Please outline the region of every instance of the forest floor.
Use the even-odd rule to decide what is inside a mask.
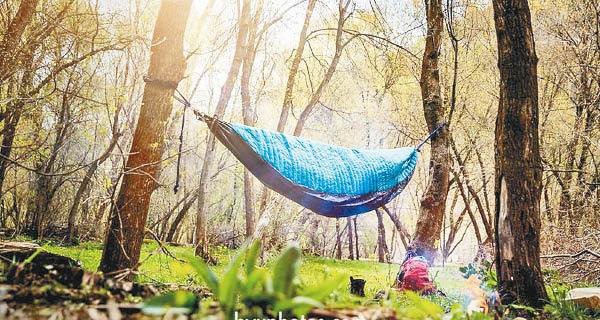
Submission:
[[[328,300],[326,307],[335,309],[352,308],[389,308],[398,312],[413,304],[403,296],[396,296],[392,299],[382,299],[378,296],[389,289],[400,265],[381,263],[374,261],[339,260],[312,256],[304,256],[299,271],[299,280],[307,286],[315,286],[326,279],[337,278],[346,279],[339,286],[339,293],[333,298]],[[139,269],[139,274],[136,283],[148,283],[162,291],[184,289],[198,291],[198,287],[203,287],[202,282],[194,269],[187,263],[177,261],[163,253],[156,242],[148,242],[143,245],[140,261],[145,261]],[[435,295],[428,299],[448,312],[453,304],[464,305],[468,299],[467,283],[455,265],[444,267],[431,267],[430,273],[437,288],[445,293],[446,297]],[[47,243],[42,247],[48,252],[66,256],[77,260],[85,271],[93,272],[97,270],[102,255],[102,242],[88,242],[73,246],[65,246],[55,243]],[[39,313],[43,310],[52,318],[52,311],[59,307],[63,313],[69,308],[80,310],[85,309],[85,302],[58,304],[45,301],[43,293],[40,298],[33,300],[33,304],[45,307],[41,309],[34,309],[33,313]],[[225,267],[234,254],[234,250],[223,248],[215,248],[212,252],[218,263],[211,267],[218,276],[222,274]],[[348,293],[349,276],[366,280],[365,297],[354,296]],[[177,258],[184,259],[193,254],[193,248],[168,246],[168,251]],[[130,295],[121,293],[120,303],[135,305],[144,300],[134,294]],[[265,252],[266,267],[269,267],[276,252]],[[85,319],[91,316],[88,309]],[[69,313],[74,316],[78,311]],[[53,290],[56,288],[46,288],[45,290]],[[49,318],[41,315],[42,319]],[[102,302],[105,306],[109,303]]]

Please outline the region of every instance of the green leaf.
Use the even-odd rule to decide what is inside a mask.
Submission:
[[[242,257],[246,250],[245,245],[234,257],[226,268],[219,286],[218,298],[222,308],[228,319],[232,318],[234,312],[241,281],[238,275],[242,260]]]
[[[309,297],[315,300],[319,301],[323,301],[334,291],[339,288],[346,278],[345,275],[339,275],[339,276],[322,281],[320,285],[314,287],[304,288],[301,295],[304,296]]]
[[[260,241],[256,240],[252,245],[248,251],[246,255],[245,267],[246,271],[246,275],[249,276],[255,269],[259,254],[261,249],[261,245]]]
[[[288,298],[291,294],[291,290],[293,281],[296,277],[300,263],[301,251],[297,244],[294,243],[285,248],[277,260],[274,267],[273,274],[273,285],[275,292],[283,293]]]
[[[192,313],[197,302],[197,298],[193,293],[186,291],[176,291],[172,292],[150,298],[143,303],[141,308],[144,313],[152,315],[160,315],[165,314],[168,310],[173,313]]]
[[[219,294],[219,280],[209,267],[200,259],[194,256],[188,255],[187,259],[192,266],[204,281],[208,288],[212,291],[215,296]]]
[[[24,261],[24,264],[28,264],[29,263],[40,253],[44,250],[42,245],[42,247],[38,248],[35,252]]]

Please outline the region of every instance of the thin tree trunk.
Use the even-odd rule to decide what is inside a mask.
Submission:
[[[195,192],[193,194],[187,195],[187,197],[191,196],[190,200],[184,197],[184,203],[174,220],[170,226],[165,239],[166,242],[173,242],[175,234],[179,226],[189,210],[193,205],[197,199],[199,193]]]
[[[424,256],[433,264],[436,253],[436,244],[439,240],[446,207],[446,201],[449,184],[449,168],[450,160],[448,151],[449,139],[449,132],[445,126],[438,134],[431,139],[431,153],[429,167],[429,183],[422,198],[419,215],[413,240],[412,246],[423,251]],[[444,122],[444,114],[445,110],[441,98],[441,91],[438,62],[440,47],[441,34],[443,27],[443,17],[441,0],[426,0],[427,31],[425,49],[423,57],[420,83],[425,119],[430,132],[434,130],[438,125]]]
[[[303,26],[301,30],[299,40],[288,76],[282,109],[281,111],[280,118],[277,125],[277,131],[283,133],[285,129],[293,100],[293,92],[295,85],[295,78],[298,72],[307,39],[307,32],[316,2],[316,0],[309,0],[308,6],[305,15]],[[271,191],[264,185],[261,195],[259,207],[261,214],[265,209],[269,200]]]
[[[336,256],[335,254],[336,259],[341,260],[342,258],[341,238],[340,227],[339,219],[336,219]]]
[[[312,95],[310,100],[300,115],[293,133],[294,136],[300,136],[306,121],[312,111],[319,101],[324,90],[331,79],[336,69],[344,48],[349,42],[343,42],[343,28],[347,19],[346,14],[350,1],[347,1],[344,5],[342,0],[339,1],[338,8],[338,12],[339,14],[336,32],[335,53],[322,80],[316,90]]]
[[[206,148],[203,165],[200,173],[197,206],[197,213],[195,237],[195,255],[200,256],[204,256],[207,252],[207,189],[209,182],[210,173],[214,160],[216,142],[214,134],[209,132],[208,142]],[[219,119],[223,117],[228,103],[230,99],[233,88],[240,69],[244,54],[250,20],[250,0],[244,0],[243,2],[241,14],[239,18],[239,28],[236,43],[236,47],[233,60],[225,82],[222,87],[219,99],[216,108],[214,116]]]
[[[376,213],[378,221],[378,258],[379,262],[387,262],[388,260],[389,255],[389,251],[387,247],[385,231],[385,228],[383,222],[383,215],[379,209],[376,209]]]
[[[257,30],[262,11],[262,1],[260,1],[254,16],[251,20],[248,29],[248,35],[243,60],[241,81],[240,88],[241,93],[243,121],[244,125],[253,126],[256,120],[250,101],[250,79],[255,59],[256,51],[255,45],[257,36]],[[244,198],[246,230],[246,238],[251,237],[255,231],[255,208],[253,190],[253,180],[251,172],[244,166],[243,183],[244,181]]]
[[[538,96],[537,61],[529,8],[527,0],[493,0],[494,16],[498,46],[498,64],[500,72],[500,95],[496,125],[496,180],[495,184],[496,246],[496,266],[499,291],[503,304],[516,303],[541,308],[548,299],[544,285],[540,263],[540,206],[542,173],[538,133]]]
[[[354,229],[355,242],[356,257],[355,255],[356,260],[360,260],[359,243],[357,225],[357,216],[356,216],[352,219],[354,222]]]
[[[348,240],[349,246],[348,245],[349,252],[349,258],[350,260],[354,260],[355,259],[354,254],[354,246],[353,242],[354,240],[353,233],[352,222],[350,217],[347,217]]]
[[[109,158],[112,151],[116,145],[120,136],[120,133],[116,132],[112,139],[108,147],[103,154],[90,165],[87,170],[83,180],[78,189],[73,200],[73,203],[70,209],[68,217],[68,224],[67,228],[68,238],[67,240],[70,244],[73,240],[73,237],[75,233],[75,222],[77,215],[78,210],[83,196],[87,191],[92,177],[97,169],[103,162]],[[119,122],[114,122],[117,123],[117,127]],[[118,110],[114,112],[119,112]]]
[[[102,257],[99,268],[105,275],[120,270],[137,268],[150,202],[150,198],[156,183],[155,179],[159,168],[167,122],[173,106],[172,98],[175,88],[148,81],[145,86],[140,112],[137,124],[116,203],[112,207]],[[153,78],[173,82],[174,86],[183,80],[186,64],[183,54],[183,38],[192,1],[162,0],[154,30],[148,75]]]
[[[399,233],[399,235],[405,249],[408,249],[411,238],[410,234],[401,222],[398,217],[394,214],[385,206],[381,207],[387,214],[395,225],[396,229]]]

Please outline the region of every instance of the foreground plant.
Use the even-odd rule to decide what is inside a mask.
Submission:
[[[313,287],[303,287],[298,277],[298,270],[301,260],[301,251],[297,244],[292,244],[284,249],[274,263],[271,270],[256,267],[261,247],[260,242],[256,241],[249,248],[245,244],[229,263],[220,278],[202,260],[189,256],[189,261],[208,288],[212,291],[214,300],[218,303],[225,319],[234,319],[237,311],[238,318],[251,317],[277,317],[280,313],[284,316],[294,315],[299,316],[303,315],[313,308],[323,308],[323,303],[332,292],[338,288],[343,279],[337,277],[323,281],[320,285]],[[190,305],[191,292],[178,292],[161,296],[146,302],[146,309],[153,313],[157,307],[176,309],[183,307],[189,312],[195,309]]]

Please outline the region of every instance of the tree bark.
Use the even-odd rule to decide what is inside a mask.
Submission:
[[[15,63],[15,58],[16,54],[14,51],[21,42],[21,38],[27,26],[30,24],[39,0],[22,0],[20,3],[19,8],[15,16],[9,24],[1,42],[0,43],[0,84],[8,78],[18,64]]]
[[[410,234],[399,219],[396,214],[394,214],[385,206],[381,207],[388,215],[394,224],[399,234],[401,241],[406,249],[408,249],[411,238]]]
[[[248,35],[243,60],[241,81],[240,88],[241,93],[243,121],[244,125],[252,126],[256,123],[255,112],[253,112],[250,100],[250,79],[252,72],[256,54],[256,49],[255,45],[257,38],[257,31],[258,25],[262,11],[262,0],[258,6],[253,18],[251,20],[248,29]],[[246,238],[251,237],[255,231],[255,208],[253,190],[253,178],[251,173],[245,166],[243,178],[244,186],[244,199],[246,230]]]
[[[548,299],[543,280],[540,263],[540,207],[542,174],[538,133],[538,96],[537,61],[529,8],[527,0],[493,0],[494,16],[498,46],[498,63],[500,74],[500,82],[498,114],[496,121],[496,153],[495,157],[496,175],[495,187],[496,245],[496,265],[499,291],[503,304],[516,303],[541,308]]]
[[[216,143],[216,139],[214,135],[209,132],[209,136],[199,180],[197,210],[195,238],[195,255],[202,256],[206,254],[207,250],[207,203],[207,187],[209,182],[210,172],[213,166]],[[241,14],[239,18],[239,28],[236,43],[236,47],[233,60],[225,82],[222,87],[219,99],[216,108],[214,116],[220,119],[223,117],[233,89],[245,52],[245,48],[250,20],[250,0],[244,0],[243,2]]]
[[[347,217],[348,240],[349,245],[348,250],[349,248],[349,258],[350,260],[354,260],[355,259],[354,254],[354,245],[353,243],[354,239],[352,226],[352,222],[350,217]]]
[[[120,270],[137,267],[147,218],[151,195],[155,187],[155,179],[160,166],[160,159],[163,153],[163,142],[168,118],[172,110],[174,88],[151,82],[147,82],[145,86],[140,112],[137,124],[116,203],[112,207],[99,270],[107,274]],[[163,0],[159,10],[153,35],[148,75],[153,78],[172,82],[176,85],[183,79],[186,65],[183,55],[183,38],[192,1]]]
[[[429,183],[421,201],[420,210],[412,245],[416,249],[420,249],[432,265],[436,254],[436,245],[440,239],[441,228],[444,217],[449,184],[449,167],[450,161],[448,149],[449,141],[449,133],[447,127],[443,127],[431,140],[431,153],[429,167]],[[443,27],[443,18],[441,0],[426,0],[427,32],[425,50],[423,57],[420,84],[425,119],[430,132],[434,130],[437,126],[444,122],[444,114],[445,110],[441,98],[441,91],[438,62],[440,47],[441,34]]]
[[[357,216],[356,216],[352,219],[354,222],[354,229],[355,243],[354,241],[355,246],[356,254],[355,256],[356,260],[360,260],[359,243],[357,225]]]
[[[340,226],[339,219],[340,218],[336,219],[336,253],[335,258],[341,260],[342,258],[341,239]]]
[[[383,263],[388,261],[389,256],[389,250],[386,242],[385,227],[383,223],[383,215],[379,209],[377,208],[376,213],[378,221],[378,260]]]

